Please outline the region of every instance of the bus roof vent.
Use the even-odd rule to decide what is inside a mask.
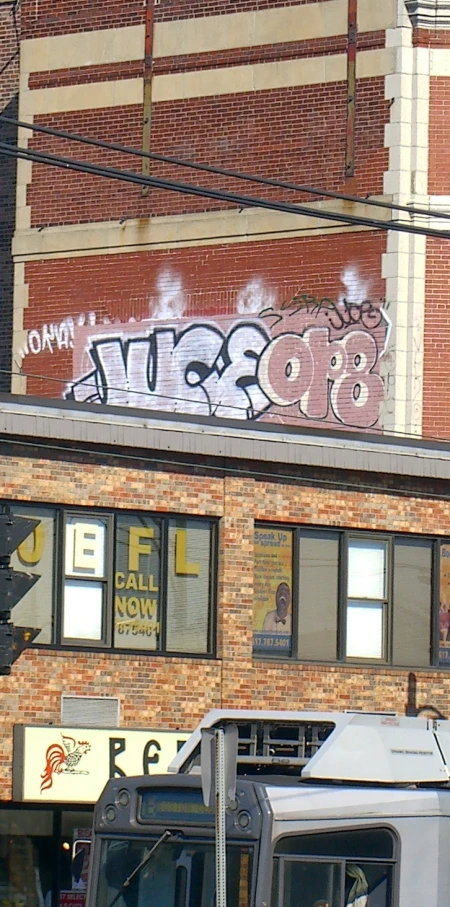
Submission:
[[[169,767],[170,772],[192,773],[200,771],[200,744],[202,727],[225,726],[232,723],[237,725],[239,736],[237,774],[242,775],[280,775],[301,776],[306,780],[393,784],[448,783],[450,776],[450,722],[399,716],[387,713],[279,712],[240,710],[214,710],[207,715],[181,749]]]
[[[253,712],[244,710],[214,710],[208,714],[172,762],[169,771],[187,773],[200,771],[200,749],[201,727],[225,726],[232,723],[237,725],[239,737],[237,773],[241,775],[260,774],[275,774],[300,775],[303,769],[335,728],[335,723],[332,716],[326,713]]]

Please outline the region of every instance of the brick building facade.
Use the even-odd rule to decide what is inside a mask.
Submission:
[[[140,411],[100,406],[66,405],[3,398],[0,413],[2,498],[16,515],[37,518],[41,525],[20,547],[13,566],[33,571],[40,579],[13,611],[15,624],[38,627],[41,633],[1,681],[3,698],[0,764],[2,838],[11,886],[14,871],[25,878],[34,865],[57,904],[60,890],[71,890],[69,850],[89,824],[93,800],[110,771],[141,772],[159,770],[207,709],[218,707],[389,711],[448,715],[449,702],[450,508],[448,497],[448,451],[445,445],[371,441],[366,435],[303,432],[284,426],[243,429],[243,423],[162,415],[142,420]],[[65,749],[83,761],[73,774],[64,771]],[[139,736],[137,758],[127,753]]]
[[[276,202],[306,204],[307,212],[296,214],[142,186],[19,160],[15,241],[14,391],[34,394],[279,423],[447,437],[446,394],[446,240],[370,228],[370,219],[446,229],[448,222],[319,194],[321,190],[446,212],[448,172],[445,116],[449,22],[445,3],[389,0],[377,5],[368,0],[226,3],[124,2],[104,8],[93,2],[61,5],[22,0],[20,118],[34,125],[183,160],[318,189],[319,195],[194,170],[21,128],[19,144],[32,150],[75,158],[79,161]],[[316,218],[322,211],[369,219],[363,227]]]
[[[89,823],[94,794],[85,793],[99,761],[105,770],[142,771],[142,750],[150,743],[164,768],[174,747],[210,707],[415,710],[426,707],[449,716],[450,513],[445,439],[450,430],[447,406],[447,240],[316,218],[320,212],[445,229],[449,222],[323,195],[322,191],[448,211],[447,117],[449,19],[441,0],[357,0],[356,23],[348,0],[276,0],[72,2],[22,0],[19,119],[27,124],[320,190],[317,195],[150,160],[19,126],[19,146],[111,168],[262,199],[308,206],[301,214],[142,186],[20,159],[1,189],[15,197],[13,391],[51,400],[3,400],[0,409],[2,499],[15,513],[40,519],[40,527],[21,549],[14,565],[36,571],[40,580],[14,611],[15,623],[37,627],[40,635],[1,682],[4,698],[0,755],[0,883],[23,895],[23,879],[38,867],[42,892],[27,895],[26,907],[60,904],[60,891],[73,888],[69,855]],[[14,121],[15,5],[0,2],[0,51],[9,60],[3,110]],[[73,778],[50,767],[64,764],[65,751],[83,759]],[[35,724],[46,735],[42,750],[33,748]],[[7,277],[12,218],[3,242]],[[404,433],[430,439],[413,443],[394,439]],[[0,126],[14,140],[16,127],[3,121]],[[369,437],[368,433],[393,433],[394,440]],[[12,354],[6,331],[2,356]],[[352,82],[356,36],[356,96]]]

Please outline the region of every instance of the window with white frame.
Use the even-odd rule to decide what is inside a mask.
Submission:
[[[388,543],[384,541],[350,537],[348,541],[347,556],[347,599],[345,655],[350,658],[386,659],[386,645],[387,639],[386,628],[387,606],[387,571]]]

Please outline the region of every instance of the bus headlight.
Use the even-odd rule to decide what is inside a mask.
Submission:
[[[105,807],[104,813],[104,817],[107,822],[112,823],[115,821],[116,815],[116,809],[114,805],[110,804]]]
[[[238,813],[236,821],[237,826],[242,830],[249,830],[251,823],[251,817],[250,813],[245,810],[243,810]]]
[[[128,806],[130,799],[130,795],[127,789],[121,789],[118,793],[117,798],[117,802],[119,806],[124,807]]]

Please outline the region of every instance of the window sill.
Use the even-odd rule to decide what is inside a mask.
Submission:
[[[75,653],[86,653],[93,655],[148,658],[151,657],[173,659],[171,658],[203,661],[220,661],[216,654],[174,652],[165,652],[157,650],[127,649],[113,649],[106,646],[59,645],[53,644],[35,644],[27,647],[27,651],[31,650],[62,653],[66,652]]]
[[[390,664],[386,662],[374,662],[366,660],[353,660],[344,662],[340,661],[332,661],[310,660],[257,655],[253,654],[252,660],[256,663],[266,664],[265,663],[277,664],[284,666],[289,665],[307,668],[308,667],[339,668],[349,670],[355,669],[359,671],[363,669],[370,669],[371,671],[386,672],[392,671],[397,672],[444,673],[450,673],[450,662],[446,665],[433,665],[427,666],[405,665],[400,665]]]

